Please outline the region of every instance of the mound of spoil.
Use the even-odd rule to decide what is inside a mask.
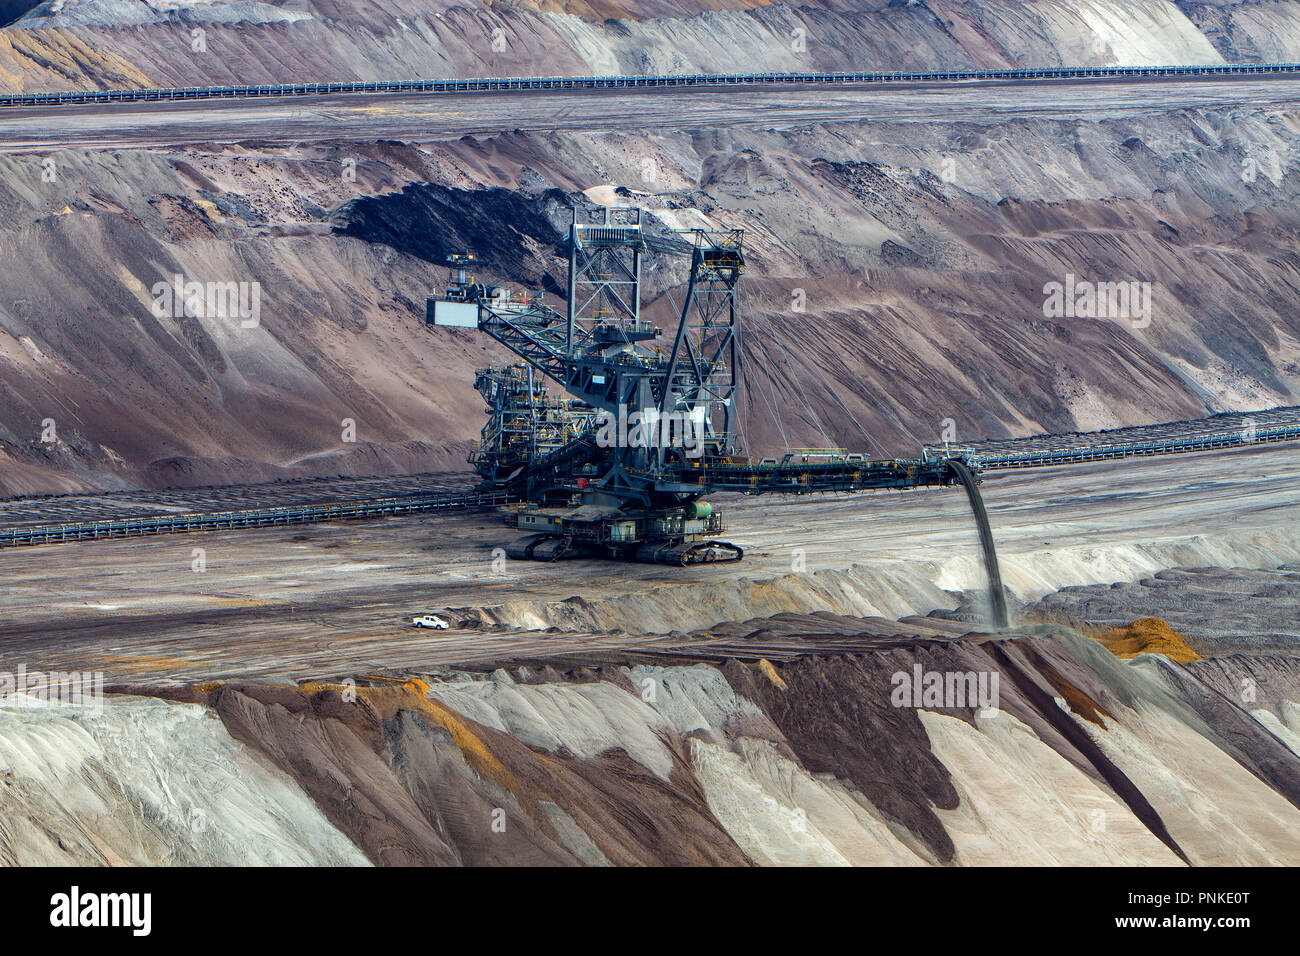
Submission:
[[[1218,656],[1239,649],[1254,652],[1294,653],[1300,642],[1300,565],[1284,565],[1274,569],[1200,567],[1165,570],[1133,582],[1066,587],[1025,608],[1024,619],[1066,622],[1096,634],[1103,642],[1132,640],[1115,649],[1122,657],[1129,648],[1134,653],[1142,652],[1142,640],[1170,638],[1147,627],[1137,629],[1148,634],[1116,633],[1146,624],[1134,618],[1159,618],[1173,630],[1193,655]],[[1185,661],[1196,658],[1176,655],[1177,643],[1165,648],[1152,648]]]
[[[1300,848],[1300,657],[1239,655],[1184,664],[1151,653],[1123,662],[1098,642],[1059,626],[1009,638],[915,639],[848,653],[693,664],[542,668],[280,684],[114,686],[102,708],[0,705],[0,859],[13,864],[240,862],[411,865],[665,865],[1297,864]]]
[[[1097,639],[1119,658],[1128,660],[1141,654],[1154,653],[1161,654],[1181,663],[1189,663],[1202,658],[1188,646],[1184,637],[1159,618],[1142,618],[1126,626],[1093,632],[1088,635]]]

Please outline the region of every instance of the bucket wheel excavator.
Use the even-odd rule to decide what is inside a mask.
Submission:
[[[737,390],[741,382],[742,324],[736,290],[746,268],[742,230],[690,230],[677,248],[690,250],[690,274],[682,309],[670,336],[641,315],[642,265],[647,246],[639,207],[575,207],[568,237],[567,309],[562,314],[540,298],[475,282],[472,255],[451,256],[451,280],[443,295],[427,299],[426,322],[431,326],[480,330],[519,355],[521,364],[479,370],[475,385],[486,400],[489,419],[470,461],[485,481],[525,503],[507,517],[523,535],[506,549],[511,557],[540,560],[585,556],[685,565],[742,559],[742,548],[720,539],[723,518],[704,497],[710,493],[783,494],[952,485],[962,481],[963,458],[924,453],[920,459],[871,460],[837,450],[786,454],[783,459],[755,462],[740,455],[736,437]],[[548,381],[566,393],[562,399],[549,394]]]

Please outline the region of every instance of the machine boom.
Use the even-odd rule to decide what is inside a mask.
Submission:
[[[871,460],[838,449],[789,453],[780,461],[742,458],[735,431],[743,345],[738,286],[746,268],[742,231],[694,229],[683,236],[692,260],[685,299],[665,355],[661,330],[641,316],[642,261],[647,248],[640,208],[575,208],[568,236],[568,303],[563,315],[541,299],[478,284],[469,273],[470,254],[451,256],[452,280],[443,296],[428,299],[429,325],[479,329],[522,358],[524,365],[479,370],[475,385],[488,402],[489,422],[470,460],[486,481],[528,502],[509,519],[528,534],[507,549],[515,557],[542,559],[589,555],[681,564],[740,559],[742,549],[715,538],[724,529],[720,516],[703,497],[709,493],[786,494],[952,485],[958,480],[950,458],[924,453],[920,459]],[[534,371],[562,388],[570,398],[552,399]]]

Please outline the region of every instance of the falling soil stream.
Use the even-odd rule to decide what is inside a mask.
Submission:
[[[994,625],[1001,628],[1007,627],[1009,622],[1005,597],[995,546],[987,513],[975,476],[963,462],[954,459],[949,461],[949,466],[965,488],[978,529],[987,574],[991,613]]]

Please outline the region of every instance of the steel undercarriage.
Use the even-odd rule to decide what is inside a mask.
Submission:
[[[470,461],[489,486],[528,502],[506,518],[524,534],[506,550],[514,558],[548,560],[582,556],[684,565],[742,559],[743,550],[717,537],[725,530],[721,517],[703,497],[710,493],[795,494],[954,485],[962,456],[924,454],[918,459],[873,460],[838,449],[808,450],[757,463],[740,455],[736,435],[737,391],[741,382],[742,324],[736,289],[746,268],[741,230],[690,230],[678,245],[692,257],[685,300],[669,346],[663,331],[640,315],[642,262],[647,246],[638,207],[575,208],[569,235],[568,303],[563,314],[540,300],[474,282],[467,253],[451,257],[452,278],[444,295],[427,300],[427,324],[481,330],[516,353],[524,364],[479,370],[475,384],[487,402],[489,419]],[[553,398],[539,377],[559,385],[569,397]]]

